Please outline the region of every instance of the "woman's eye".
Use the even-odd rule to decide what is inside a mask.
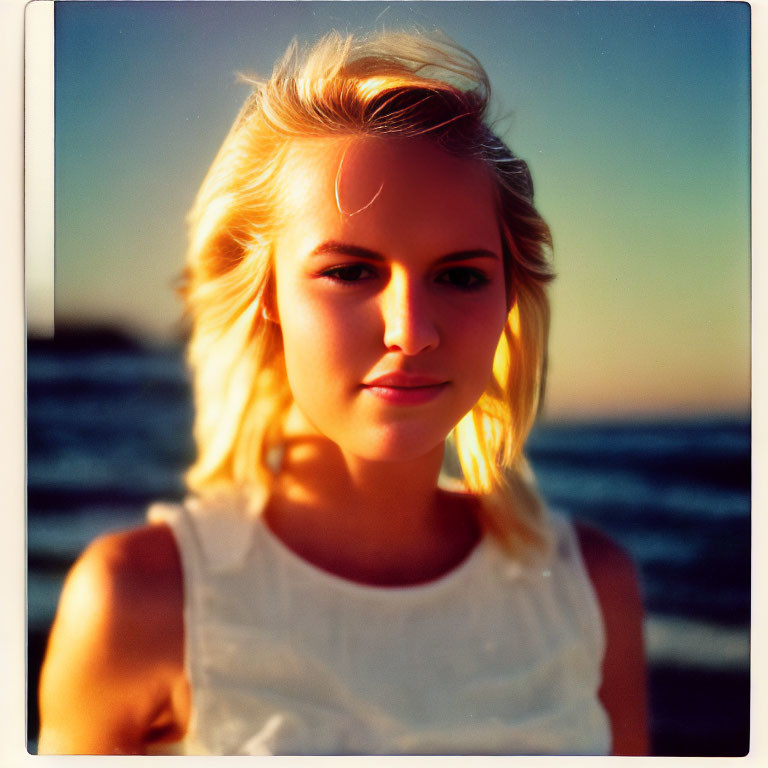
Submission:
[[[376,276],[372,268],[364,264],[351,264],[342,266],[330,268],[322,272],[322,276],[341,283],[353,283],[369,279]]]
[[[438,276],[437,281],[462,290],[469,290],[481,287],[488,282],[488,278],[482,271],[475,268],[465,267],[454,267],[441,272]]]

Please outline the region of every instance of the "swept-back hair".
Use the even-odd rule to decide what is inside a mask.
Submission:
[[[549,312],[545,286],[552,276],[548,255],[551,248],[550,231],[533,205],[533,186],[528,167],[492,132],[487,122],[490,88],[487,75],[475,57],[445,37],[406,33],[386,33],[363,39],[331,33],[303,53],[293,42],[267,82],[250,80],[254,87],[210,168],[190,214],[191,235],[183,293],[192,324],[188,358],[194,375],[196,460],[186,478],[192,491],[205,492],[224,487],[268,489],[272,478],[267,455],[281,443],[281,425],[292,400],[286,374],[280,327],[264,318],[273,288],[272,244],[279,219],[280,171],[291,143],[298,139],[344,136],[423,137],[455,156],[476,158],[492,171],[503,247],[509,311],[485,394],[453,430],[452,438],[467,488],[482,497],[485,523],[510,550],[520,552],[546,548],[545,514],[523,456],[523,445],[536,416],[543,387]]]

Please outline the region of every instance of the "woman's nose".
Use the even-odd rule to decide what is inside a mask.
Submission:
[[[406,274],[394,273],[382,295],[382,313],[384,324],[384,343],[387,349],[397,351],[410,356],[435,348],[439,342],[439,336],[431,300],[425,288],[420,285],[417,279]]]

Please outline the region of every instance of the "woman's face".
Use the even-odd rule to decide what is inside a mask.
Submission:
[[[275,245],[276,309],[283,336],[288,380],[297,405],[312,427],[335,442],[344,452],[369,460],[391,461],[415,459],[434,449],[481,396],[490,378],[493,358],[507,314],[501,244],[490,175],[477,161],[454,158],[422,139],[359,138],[308,140],[292,147],[283,174],[281,209],[285,217]]]

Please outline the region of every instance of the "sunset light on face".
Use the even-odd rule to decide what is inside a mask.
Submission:
[[[434,450],[481,396],[490,378],[494,355],[507,314],[503,260],[490,175],[478,162],[451,157],[425,140],[363,139],[304,142],[294,150],[284,172],[289,206],[275,248],[276,295],[289,383],[297,404],[311,424],[350,454],[371,459],[408,460]],[[334,182],[343,156],[339,197],[334,196]],[[340,212],[338,202],[355,213]]]

